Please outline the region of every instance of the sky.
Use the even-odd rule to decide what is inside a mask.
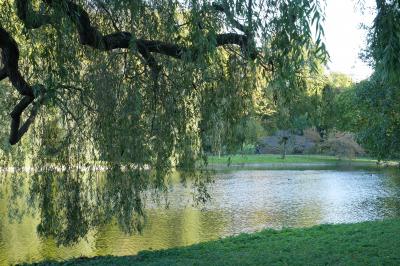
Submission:
[[[328,65],[328,71],[333,72],[340,72],[350,75],[354,81],[359,81],[369,77],[373,70],[359,58],[359,53],[366,45],[366,31],[360,28],[361,24],[371,25],[374,18],[374,14],[373,9],[375,0],[362,0],[365,5],[364,11],[361,11],[361,5],[356,3],[358,0],[326,0],[326,19],[324,25],[325,37],[325,41],[330,57],[331,62]]]

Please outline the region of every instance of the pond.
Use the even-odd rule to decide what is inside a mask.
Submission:
[[[191,188],[178,183],[172,186],[168,199],[168,208],[150,202],[146,209],[146,225],[141,234],[127,234],[113,218],[108,224],[104,224],[88,231],[84,238],[71,245],[57,245],[55,233],[41,236],[38,232],[51,223],[57,223],[57,213],[48,211],[47,215],[43,205],[50,198],[42,197],[42,208],[25,208],[35,201],[30,197],[26,178],[11,178],[18,181],[7,182],[2,178],[0,193],[0,264],[11,264],[25,262],[35,262],[43,260],[61,260],[81,256],[118,255],[131,255],[143,250],[154,250],[187,245],[245,232],[252,232],[265,228],[304,227],[327,223],[350,223],[371,220],[400,217],[400,175],[397,169],[358,168],[310,169],[294,169],[290,170],[268,169],[255,169],[240,168],[232,170],[218,171],[213,184],[209,186],[210,201],[199,207],[194,207],[191,202],[192,195]],[[74,196],[63,200],[74,206]],[[86,224],[71,227],[79,230]],[[63,228],[70,228],[66,225],[57,224]],[[21,211],[24,208],[32,211]]]

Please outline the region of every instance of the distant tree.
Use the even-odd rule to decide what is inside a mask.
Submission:
[[[351,88],[354,83],[351,77],[346,74],[338,72],[333,72],[328,75],[328,82],[331,87],[335,89],[344,89]]]
[[[273,99],[275,109],[270,117],[272,123],[276,129],[288,130],[294,133],[301,133],[304,129],[312,127],[316,128],[323,139],[330,131],[335,129],[340,119],[338,115],[339,111],[336,101],[341,98],[340,95],[350,89],[354,84],[352,80],[348,75],[340,73],[332,73],[325,75],[322,67],[317,71],[312,72],[304,68],[302,74],[308,78],[302,80],[303,83],[302,88],[296,95],[290,95],[286,97],[279,90],[275,92],[278,96]],[[272,88],[271,93],[275,91]],[[320,67],[323,64],[319,63]]]
[[[341,129],[355,133],[358,141],[371,155],[381,160],[394,159],[400,158],[400,100],[399,90],[393,87],[387,87],[387,84],[381,82],[377,77],[373,76],[370,79],[357,84],[353,90],[346,94],[341,102]]]

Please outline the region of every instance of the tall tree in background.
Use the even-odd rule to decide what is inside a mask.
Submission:
[[[374,73],[370,79],[357,85],[355,91],[351,93],[353,97],[352,104],[355,108],[354,113],[354,118],[352,122],[353,129],[357,134],[361,144],[366,147],[370,154],[383,160],[390,159],[398,159],[400,156],[400,112],[400,63],[399,59],[400,49],[400,6],[398,1],[376,0],[376,16],[373,26],[369,31],[368,48],[364,56],[374,69]]]

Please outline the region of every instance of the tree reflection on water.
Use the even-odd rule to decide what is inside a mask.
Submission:
[[[208,172],[174,173],[168,176],[165,180],[148,182],[146,179],[154,178],[150,171],[134,170],[126,170],[117,167],[109,171],[44,171],[31,174],[8,174],[3,176],[2,183],[1,197],[6,200],[7,204],[8,215],[11,221],[20,222],[25,215],[39,216],[39,223],[36,227],[39,237],[55,239],[58,245],[70,245],[76,243],[87,235],[92,230],[106,225],[113,222],[117,223],[121,231],[127,234],[142,232],[146,222],[146,206],[158,206],[169,207],[168,194],[173,184],[178,182],[191,191],[192,205],[206,204],[209,198],[207,187],[212,180],[212,174]],[[152,185],[158,182],[158,186]]]

